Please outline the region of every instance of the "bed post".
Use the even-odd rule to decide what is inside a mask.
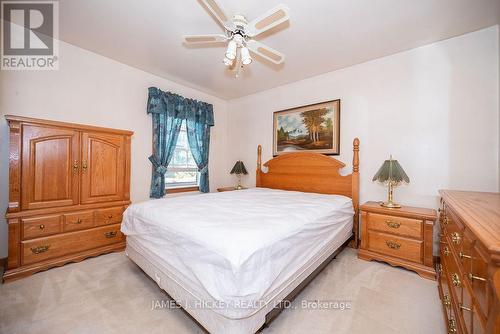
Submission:
[[[358,138],[353,139],[353,156],[352,179],[352,187],[351,194],[354,208],[353,227],[354,240],[349,244],[353,248],[358,248],[359,236],[359,146],[360,142]]]
[[[257,160],[256,179],[256,187],[260,187],[261,185],[261,174],[262,156],[262,149],[261,145],[258,145],[257,152]]]

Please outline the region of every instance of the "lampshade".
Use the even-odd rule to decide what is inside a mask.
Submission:
[[[236,58],[237,48],[237,42],[236,44],[235,40],[231,40],[228,44],[227,50],[226,53],[226,57],[231,60],[233,60]]]
[[[242,63],[245,65],[249,65],[252,61],[252,59],[249,53],[249,51],[247,47],[242,47],[241,50],[241,55]]]
[[[237,161],[231,171],[230,174],[238,174],[236,175],[243,174],[248,174],[248,173],[242,161]]]
[[[385,160],[381,167],[375,175],[372,181],[378,181],[384,183],[391,183],[394,185],[398,185],[401,183],[410,183],[409,177],[408,177],[403,169],[397,160],[393,160],[391,155],[390,160]]]

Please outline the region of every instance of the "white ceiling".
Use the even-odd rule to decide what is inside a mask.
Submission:
[[[240,78],[236,79],[227,71],[222,63],[224,47],[187,47],[181,42],[184,34],[222,33],[221,28],[197,0],[61,0],[60,5],[60,36],[62,40],[154,74],[196,88],[225,99],[235,98],[384,56],[388,55],[497,24],[500,16],[500,0],[238,0],[217,0],[229,15],[241,12],[250,20],[279,3],[289,5],[291,20],[259,39],[286,55],[285,64],[278,67],[264,61],[254,61]]]

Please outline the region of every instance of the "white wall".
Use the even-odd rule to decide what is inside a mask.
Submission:
[[[152,140],[152,130],[151,117],[146,114],[147,88],[153,86],[188,97],[198,99],[214,105],[215,123],[211,133],[210,162],[210,181],[211,189],[227,184],[224,180],[227,174],[226,158],[227,124],[226,101],[220,99],[147,73],[77,47],[60,42],[60,67],[58,71],[0,71],[0,143],[0,258],[7,256],[7,227],[3,217],[8,201],[8,127],[3,115],[10,114],[133,130],[135,133],[132,139],[131,184],[131,200],[135,202],[148,199],[151,173],[151,165],[147,158],[151,154]]]
[[[359,137],[361,142],[360,155],[360,190],[361,201],[386,199],[386,188],[370,181],[382,163],[391,153],[401,164],[411,179],[411,184],[397,188],[395,192],[396,199],[404,204],[437,207],[438,190],[445,188],[488,191],[499,191],[499,155],[498,61],[498,26],[458,37],[297,82],[231,101],[228,108],[230,149],[231,160],[242,159],[252,173],[245,180],[246,184],[255,185],[256,148],[258,144],[263,144],[263,154],[266,161],[272,154],[273,112],[297,106],[341,98],[341,154],[339,159],[347,163],[349,173],[351,168],[353,137]]]

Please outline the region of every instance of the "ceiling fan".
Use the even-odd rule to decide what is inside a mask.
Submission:
[[[252,21],[248,22],[245,16],[240,14],[236,14],[230,19],[215,0],[200,0],[221,25],[225,28],[225,34],[185,35],[184,39],[187,44],[198,44],[220,42],[224,42],[228,44],[223,63],[231,70],[236,70],[236,77],[244,65],[249,65],[252,61],[251,52],[275,64],[280,64],[284,62],[285,56],[281,53],[262,43],[253,39],[256,36],[280,24],[289,20],[289,9],[286,5],[281,4],[269,10]]]

